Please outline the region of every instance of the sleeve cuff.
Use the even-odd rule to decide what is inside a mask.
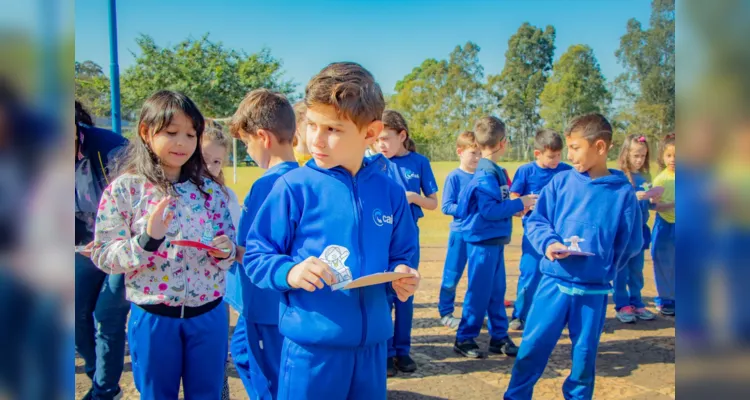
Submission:
[[[523,211],[525,207],[524,208],[523,201],[519,198],[515,199],[510,201],[514,202],[516,210],[515,210],[514,214],[519,212]]]
[[[138,241],[139,245],[146,251],[150,252],[154,252],[159,249],[161,245],[165,240],[165,238],[157,239],[151,238],[145,231],[139,236]]]
[[[281,265],[278,270],[274,272],[273,277],[273,283],[278,291],[288,291],[292,288],[289,286],[287,278],[290,270],[297,264],[293,262],[289,262]]]

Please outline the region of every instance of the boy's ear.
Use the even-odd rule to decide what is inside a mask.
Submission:
[[[150,140],[149,134],[148,131],[148,127],[144,124],[140,124],[138,129],[139,135],[143,141],[144,142],[148,144],[149,144]]]
[[[535,149],[533,153],[535,158],[538,158],[541,154],[542,156],[542,152],[538,150]]]
[[[463,148],[459,147],[457,147],[456,149],[456,153],[458,156],[462,156],[461,155],[463,151]]]
[[[604,140],[600,139],[595,142],[595,146],[598,154],[601,155],[606,155],[611,147],[611,146],[607,144]]]
[[[269,149],[275,137],[270,131],[263,129],[258,129],[256,133],[256,138],[260,139],[262,144],[265,149]]]
[[[384,128],[383,121],[377,120],[372,122],[366,127],[365,136],[365,141],[368,146],[372,145],[380,134]]]

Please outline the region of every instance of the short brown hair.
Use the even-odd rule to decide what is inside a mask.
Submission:
[[[559,133],[553,130],[549,129],[542,129],[538,130],[535,136],[534,145],[535,150],[542,152],[549,150],[553,152],[562,151],[563,145],[563,140]]]
[[[360,129],[373,122],[381,119],[385,106],[385,102],[381,89],[370,72],[357,63],[351,62],[337,62],[328,65],[311,79],[308,83],[305,90],[305,103],[308,108],[316,104],[321,105],[327,105],[335,107],[340,117],[345,117],[350,120]]]
[[[579,132],[590,144],[598,140],[602,140],[608,145],[612,143],[613,130],[609,121],[600,113],[590,113],[575,117],[572,121],[570,121],[565,131],[565,136],[570,137],[575,132]]]
[[[476,141],[475,135],[473,131],[464,131],[458,135],[456,142],[456,147],[459,149],[474,148],[478,148]]]
[[[384,110],[382,118],[384,128],[391,129],[399,133],[402,131],[406,131],[406,138],[403,144],[406,149],[411,152],[416,152],[416,143],[410,138],[408,125],[404,117],[398,112],[394,110]]]
[[[295,137],[296,128],[294,111],[287,98],[283,94],[266,89],[254,89],[244,98],[232,118],[230,125],[230,133],[234,138],[242,139],[242,135],[255,136],[258,130],[263,129],[269,131],[274,134],[280,143],[291,143]]]
[[[481,148],[490,148],[494,147],[503,140],[505,139],[506,134],[506,130],[504,122],[498,118],[493,116],[487,116],[478,120],[475,124],[474,129],[474,133],[477,145]]]

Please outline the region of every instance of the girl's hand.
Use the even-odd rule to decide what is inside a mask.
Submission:
[[[89,258],[91,257],[91,253],[94,245],[94,242],[92,241],[85,246],[83,250],[78,253],[82,255],[85,257]]]
[[[644,191],[637,191],[635,194],[638,201],[642,201],[642,200],[646,199],[646,192]]]
[[[174,212],[170,211],[165,215],[165,211],[173,199],[171,196],[167,196],[158,203],[151,214],[147,223],[146,232],[151,238],[158,240],[163,239],[174,216]]]
[[[208,254],[218,259],[226,259],[231,255],[234,245],[227,235],[220,235],[222,236],[215,237],[212,242],[212,246],[218,248],[218,251],[209,251]]]
[[[417,270],[402,264],[397,266],[394,270],[394,272],[401,272],[410,273],[415,276],[402,278],[392,282],[392,286],[396,293],[398,298],[401,302],[405,302],[415,293],[419,286],[421,276]]]
[[[417,193],[409,191],[406,191],[406,195],[408,204],[413,204],[420,195]]]

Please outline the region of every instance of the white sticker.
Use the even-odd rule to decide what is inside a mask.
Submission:
[[[574,251],[580,252],[582,251],[578,244],[580,242],[584,242],[585,240],[584,239],[577,236],[573,236],[565,239],[563,240],[567,243],[571,243],[571,244],[568,248],[569,250]]]
[[[336,283],[330,286],[333,291],[341,289],[352,281],[352,274],[350,269],[344,264],[350,253],[350,251],[344,247],[336,245],[332,245],[325,248],[323,252],[319,258],[328,265],[333,271]]]

